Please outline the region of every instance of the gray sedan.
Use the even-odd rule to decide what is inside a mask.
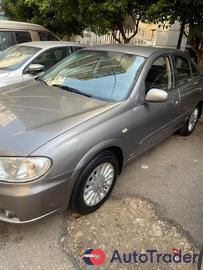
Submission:
[[[55,41],[40,41],[36,42],[29,42],[13,46],[7,49],[0,53],[0,87],[6,86],[12,84],[28,80],[37,77],[57,63],[77,50],[85,47],[75,43]]]
[[[2,88],[0,94],[0,220],[16,223],[23,223],[33,221],[60,210],[66,210],[70,204],[73,210],[81,214],[91,213],[101,206],[109,197],[118,176],[127,162],[133,158],[137,157],[151,147],[175,132],[185,136],[190,135],[193,131],[202,111],[203,97],[198,68],[192,63],[187,55],[177,50],[114,45],[116,46],[101,46],[83,49],[66,58],[38,79]]]

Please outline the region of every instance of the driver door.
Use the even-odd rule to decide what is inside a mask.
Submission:
[[[176,125],[176,120],[178,116],[179,112],[179,95],[178,88],[175,88],[173,65],[172,58],[168,55],[162,55],[152,60],[144,81],[143,84],[142,94],[143,100],[139,104],[139,105],[133,108],[133,112],[134,130],[132,139],[135,152],[133,154],[135,155],[146,150],[156,143],[164,138],[174,132]],[[167,91],[168,95],[168,100],[163,102],[146,102],[145,97],[147,93],[151,89],[159,89]]]

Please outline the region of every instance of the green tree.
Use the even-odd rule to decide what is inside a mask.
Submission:
[[[88,28],[98,34],[105,34],[111,31],[115,40],[120,43],[129,43],[130,41],[138,32],[139,22],[145,20],[146,12],[151,3],[155,2],[155,0],[2,0],[2,6],[7,17],[19,21],[24,21],[41,24],[61,36],[75,34],[81,34],[83,29]],[[126,28],[134,28],[132,35],[128,37],[125,31]],[[115,34],[119,31],[119,36]]]
[[[132,38],[137,34],[139,26],[139,22],[145,20],[146,18],[147,11],[152,3],[156,1],[142,0],[78,0],[79,4],[80,14],[81,18],[80,19],[84,24],[89,26],[92,31],[99,34],[105,34],[111,31],[114,38],[118,43],[129,43]],[[132,35],[129,38],[126,34],[125,29],[129,28],[129,24],[134,26]],[[119,31],[119,35],[115,34]]]
[[[81,34],[85,26],[81,23],[79,19],[78,8],[78,2],[74,0],[2,0],[2,7],[5,13],[6,17],[13,20],[20,21],[35,23],[41,24],[57,34],[62,38],[66,35],[69,37],[73,34]]]
[[[158,0],[156,4],[155,2],[148,11],[148,15],[149,21],[158,23],[162,22],[164,25],[167,21],[171,26],[177,19],[181,25],[180,29],[181,33],[185,35],[188,39],[188,41],[197,57],[200,68],[203,69],[203,10],[203,0]],[[188,31],[184,30],[188,27]]]

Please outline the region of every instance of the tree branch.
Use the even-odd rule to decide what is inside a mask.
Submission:
[[[112,35],[115,41],[119,42],[117,43],[122,43],[120,39],[121,38],[117,38],[115,32],[115,30],[112,30]]]
[[[119,30],[123,39],[124,43],[128,43],[129,42],[127,37],[126,36],[125,32],[123,28],[120,28]]]
[[[139,27],[140,19],[141,21],[141,16],[139,16],[135,25],[135,30],[133,34],[128,38],[129,40],[129,41],[134,37],[137,35]]]
[[[184,29],[183,31],[184,35],[188,38],[188,33],[187,35]]]

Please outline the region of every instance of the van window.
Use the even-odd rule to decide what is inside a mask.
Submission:
[[[58,41],[58,39],[49,32],[38,32],[40,39],[40,41]]]
[[[7,48],[12,46],[16,44],[14,34],[14,32],[8,31],[10,32],[6,31],[1,31],[0,34],[0,51],[7,49]]]
[[[17,31],[19,32],[15,32],[15,33],[17,44],[24,43],[24,42],[28,42],[32,41],[31,36],[29,32],[23,32]]]

